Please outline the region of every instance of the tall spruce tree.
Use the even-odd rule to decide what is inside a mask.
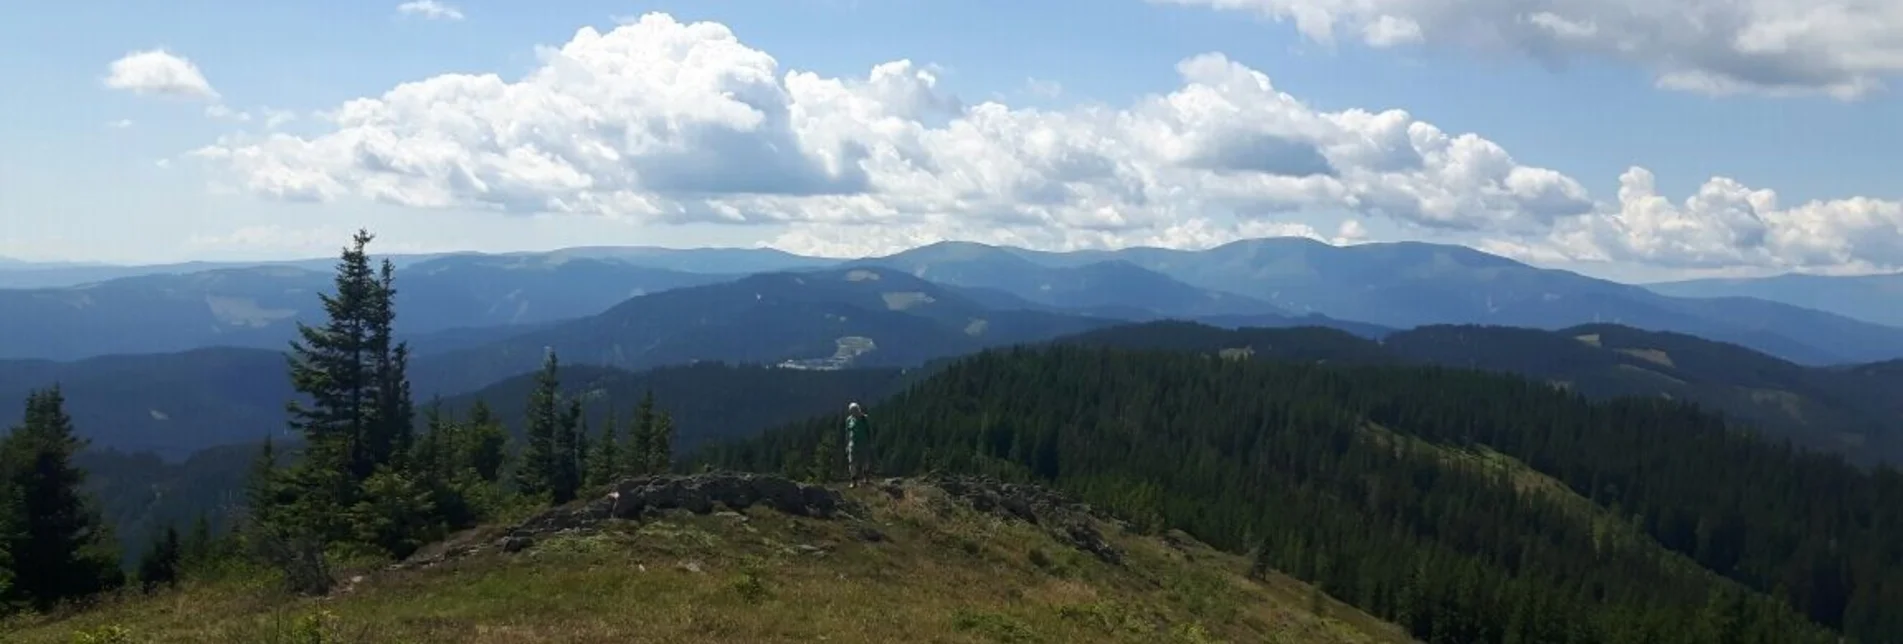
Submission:
[[[194,570],[214,559],[219,553],[215,552],[218,546],[217,538],[213,535],[211,523],[207,514],[201,512],[195,520],[191,532],[184,540],[181,550],[181,568]]]
[[[464,448],[469,451],[464,457],[473,469],[476,476],[480,481],[491,483],[499,481],[507,460],[507,434],[501,422],[495,418],[486,402],[479,400],[473,406],[465,423],[468,434]]]
[[[643,475],[651,473],[650,464],[651,445],[657,420],[654,407],[654,398],[652,390],[647,390],[638,404],[628,437],[628,445],[624,452],[626,463],[623,469],[629,475]]]
[[[375,293],[370,310],[369,344],[373,361],[375,402],[364,440],[367,462],[355,465],[363,473],[357,480],[365,479],[380,465],[393,462],[409,448],[414,439],[414,406],[407,377],[408,345],[394,339],[396,287],[393,264],[386,258],[380,265]],[[361,243],[367,243],[372,237],[360,231]]]
[[[288,404],[290,427],[304,436],[304,459],[284,481],[295,493],[295,507],[283,517],[320,542],[350,537],[357,531],[341,521],[361,498],[363,482],[393,459],[410,431],[412,411],[406,374],[407,347],[394,341],[394,269],[386,259],[380,272],[373,270],[366,248],[375,236],[361,229],[340,255],[334,280],[334,293],[319,295],[328,320],[321,326],[298,325],[299,339],[292,343],[289,372],[295,390],[311,399],[309,406],[295,400]]]
[[[621,476],[621,466],[617,418],[611,406],[604,421],[600,436],[588,454],[586,482],[590,487],[610,484]]]
[[[522,460],[516,472],[516,484],[519,494],[547,499],[553,491],[556,465],[556,436],[562,420],[558,405],[559,385],[559,359],[551,349],[546,355],[543,367],[536,380],[536,385],[530,394],[525,421],[527,443],[523,451]]]
[[[550,480],[550,501],[558,506],[576,498],[582,482],[582,465],[586,450],[582,406],[579,399],[571,399],[559,418],[554,437],[554,457]]]
[[[14,584],[16,563],[12,555],[13,545],[23,539],[25,534],[25,521],[23,504],[17,492],[0,472],[0,618],[16,610],[20,595],[16,594]],[[4,446],[4,439],[0,439],[0,446]]]
[[[23,422],[0,441],[0,499],[8,499],[14,510],[10,520],[0,521],[13,527],[0,535],[8,538],[4,548],[12,559],[12,596],[41,609],[117,587],[124,581],[111,532],[83,491],[86,475],[72,463],[72,457],[86,445],[76,434],[58,386],[28,394]]]
[[[142,556],[138,566],[138,578],[142,591],[150,593],[162,586],[176,585],[184,558],[179,534],[175,528],[168,526],[159,535],[155,536],[151,544]]]
[[[647,472],[658,474],[668,473],[672,470],[674,424],[670,413],[662,410],[655,421],[653,430],[649,440],[648,463]]]

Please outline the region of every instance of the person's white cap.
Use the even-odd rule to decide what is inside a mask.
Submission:
[[[856,411],[860,410],[860,405],[856,402],[851,402],[848,406],[848,411]]]

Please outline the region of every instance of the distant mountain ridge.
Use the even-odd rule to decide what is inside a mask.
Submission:
[[[1645,284],[1645,288],[1663,294],[1678,297],[1710,298],[1717,297],[1749,297],[1829,312],[1860,320],[1893,326],[1903,326],[1903,273],[1852,276],[1834,276],[1790,274],[1756,278],[1714,278]]]
[[[1413,242],[1335,246],[1304,238],[1242,240],[1199,252],[1146,248],[1068,253],[1017,251],[1021,256],[1052,265],[1070,265],[1117,257],[1199,287],[1256,296],[1289,310],[1401,328],[1433,324],[1483,324],[1557,329],[1584,323],[1605,322],[1687,333],[1745,345],[1808,365],[1880,360],[1903,355],[1903,330],[1777,303],[1742,300],[1708,301],[1666,297],[1638,287],[1525,264],[1464,247]]]
[[[582,248],[499,255],[464,253],[410,259],[399,271],[400,331],[414,335],[461,328],[463,338],[501,338],[521,329],[477,331],[575,320],[604,311],[637,295],[767,273],[825,271],[847,266],[877,266],[949,286],[987,307],[1124,320],[1191,319],[1233,326],[1282,326],[1311,322],[1335,326],[1362,325],[1360,335],[1431,324],[1481,324],[1555,329],[1598,322],[1685,333],[1743,345],[1807,365],[1859,363],[1903,357],[1903,329],[1763,299],[1670,297],[1644,288],[1529,265],[1463,247],[1410,242],[1335,246],[1300,237],[1240,241],[1200,251],[1138,248],[1057,253],[947,241],[881,257],[847,260],[805,257],[771,249]],[[308,263],[145,276],[62,289],[0,291],[0,357],[71,359],[103,354],[169,351],[219,345],[276,347],[289,337],[289,320],[313,310],[313,299],[303,296],[324,281],[313,273],[320,259]]]
[[[1033,310],[988,307],[956,290],[887,268],[855,266],[803,272],[761,273],[733,281],[671,290],[629,300],[599,314],[554,324],[494,343],[422,358],[413,363],[413,376],[447,393],[464,391],[533,369],[550,349],[570,362],[633,369],[707,361],[780,363],[790,361],[826,368],[853,366],[903,366],[986,347],[1042,339],[1115,324],[1121,321]]]
[[[73,360],[103,355],[166,352],[213,346],[280,348],[295,337],[296,321],[314,322],[322,315],[318,293],[330,291],[333,277],[327,272],[286,265],[220,269],[181,274],[152,274],[55,289],[0,290],[0,357]],[[739,276],[665,270],[604,260],[559,256],[451,256],[423,261],[398,269],[398,331],[410,336],[467,328],[537,324],[592,315],[633,297],[669,289],[733,279]]]
[[[521,251],[501,253],[481,253],[470,251],[406,254],[376,254],[374,260],[388,259],[399,269],[420,263],[447,258],[510,258],[539,257],[553,260],[591,259],[647,268],[694,273],[744,273],[787,270],[834,264],[840,260],[807,257],[768,248],[706,248],[680,249],[646,246],[566,247],[551,251]],[[58,288],[119,279],[152,275],[178,275],[205,271],[278,267],[329,272],[336,258],[328,256],[302,259],[246,261],[195,261],[142,265],[71,262],[29,262],[0,256],[0,289]]]
[[[1596,398],[1661,396],[1694,402],[1804,447],[1842,455],[1854,462],[1903,464],[1903,387],[1903,360],[1841,368],[1821,368],[1798,365],[1739,346],[1678,333],[1648,331],[1619,325],[1594,324],[1556,330],[1466,325],[1434,325],[1396,332],[1376,341],[1325,328],[1227,330],[1193,323],[1169,321],[1112,327],[1060,338],[1052,342],[1197,352],[1233,357],[1359,364],[1426,364],[1512,373],[1544,381]]]
[[[1033,303],[1057,309],[1092,312],[1135,319],[1170,317],[1194,318],[1212,316],[1284,315],[1288,311],[1266,301],[1233,293],[1197,287],[1119,258],[1076,265],[1048,266],[1002,248],[966,243],[939,243],[888,256],[854,261],[850,265],[889,266],[920,278],[953,286],[1001,291]]]

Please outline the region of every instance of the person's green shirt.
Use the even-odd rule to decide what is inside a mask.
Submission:
[[[849,437],[855,445],[865,445],[869,440],[870,425],[868,416],[849,416],[847,422],[847,429]]]

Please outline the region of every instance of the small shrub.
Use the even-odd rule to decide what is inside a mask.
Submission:
[[[741,572],[732,583],[732,587],[747,603],[758,604],[770,598],[772,594],[765,581],[763,572],[757,566],[749,565],[744,567]]]
[[[974,611],[960,608],[953,614],[953,625],[957,630],[975,633],[997,642],[1016,643],[1025,643],[1039,641],[1036,633],[1026,624],[1014,617],[999,613]]]
[[[1052,569],[1056,563],[1042,548],[1034,547],[1029,551],[1028,556],[1030,563],[1040,569],[1048,571]]]
[[[74,632],[71,640],[73,644],[131,644],[138,641],[134,636],[132,630],[122,625],[106,625],[91,629]]]
[[[1207,629],[1197,622],[1188,622],[1176,625],[1171,631],[1171,641],[1187,644],[1214,644],[1220,641],[1208,633]]]
[[[325,609],[299,616],[278,636],[277,641],[286,644],[343,644],[346,640],[341,631],[339,621],[335,615]]]
[[[1138,634],[1153,631],[1153,626],[1137,615],[1112,601],[1105,600],[1083,604],[1071,604],[1059,606],[1056,610],[1059,616],[1066,620],[1090,625],[1106,632]]]

